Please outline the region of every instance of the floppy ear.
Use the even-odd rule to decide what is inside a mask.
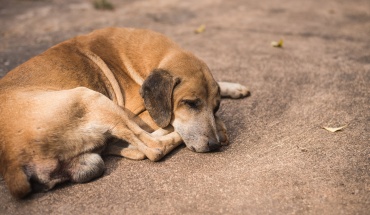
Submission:
[[[173,90],[175,86],[179,81],[179,79],[173,77],[170,73],[165,70],[161,69],[154,69],[144,82],[140,90],[140,95],[143,97],[145,106],[148,111],[150,115],[158,126],[163,128],[169,125],[171,120],[172,112],[172,96]]]

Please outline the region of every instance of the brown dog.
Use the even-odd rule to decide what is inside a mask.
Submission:
[[[150,160],[157,161],[183,141],[189,149],[198,152],[205,152],[215,149],[228,143],[225,126],[215,114],[220,104],[221,96],[236,98],[245,96],[249,93],[246,88],[238,84],[222,82],[218,83],[214,80],[206,64],[190,53],[183,50],[163,35],[146,30],[110,28],[95,31],[85,36],[79,36],[57,45],[17,67],[0,80],[0,171],[12,195],[16,197],[23,197],[31,191],[40,189],[49,190],[56,184],[68,180],[75,182],[86,182],[102,174],[105,165],[99,154],[105,149],[107,141],[116,138],[132,144],[127,148],[112,146],[107,148],[105,152],[135,159],[143,159],[147,156]],[[152,135],[146,132],[156,130]],[[133,119],[134,115],[140,118]]]

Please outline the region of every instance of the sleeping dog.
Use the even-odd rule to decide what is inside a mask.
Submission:
[[[21,199],[33,190],[47,190],[64,181],[70,181],[79,183],[86,182],[101,175],[104,170],[104,163],[100,155],[103,151],[107,154],[118,155],[137,160],[147,158],[156,162],[184,141],[189,150],[197,152],[205,152],[216,149],[228,143],[225,126],[216,115],[222,97],[240,98],[249,94],[248,90],[243,85],[215,81],[206,64],[189,52],[182,49],[169,39],[158,33],[146,30],[115,28],[106,28],[62,42],[12,70],[0,80],[0,171],[11,194]],[[126,141],[130,147],[121,147],[108,143],[113,138]]]

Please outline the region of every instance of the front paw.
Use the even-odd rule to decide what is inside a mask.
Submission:
[[[158,148],[148,148],[145,150],[145,154],[148,159],[152,161],[157,161],[161,159],[164,155],[164,154],[163,150],[162,150]]]
[[[223,146],[229,145],[229,138],[227,133],[225,129],[221,129],[223,130],[219,130],[218,133],[220,144]]]
[[[233,95],[230,96],[235,99],[238,98],[242,98],[250,95],[250,90],[249,92],[248,88],[243,85],[236,83],[235,83]]]
[[[140,151],[136,149],[126,149],[121,151],[121,155],[126,158],[133,160],[144,160],[146,158],[145,154]]]
[[[234,99],[242,98],[250,95],[250,93],[247,87],[238,83],[223,82],[219,82],[219,84],[221,91],[221,96],[224,97],[230,97]]]
[[[215,119],[216,121],[217,133],[219,140],[220,144],[223,146],[229,145],[229,138],[227,132],[226,126],[225,125],[221,120],[221,119],[216,116]]]
[[[230,87],[230,92],[229,96],[234,99],[242,98],[248,96],[250,93],[248,89],[243,85],[236,83],[228,83],[230,84],[229,89]]]

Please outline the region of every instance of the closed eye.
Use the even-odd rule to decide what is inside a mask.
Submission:
[[[190,100],[184,99],[186,100],[182,100],[182,102],[188,106],[190,108],[194,109],[198,109],[201,103],[200,99]]]

